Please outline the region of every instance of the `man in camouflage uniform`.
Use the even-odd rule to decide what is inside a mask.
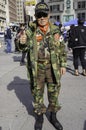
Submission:
[[[50,121],[54,127],[58,130],[62,130],[63,128],[62,126],[56,118],[56,114],[58,110],[60,110],[61,107],[60,106],[58,100],[59,91],[61,86],[60,79],[61,79],[61,75],[65,73],[66,71],[66,64],[67,66],[66,59],[66,55],[64,43],[63,41],[60,41],[60,31],[58,27],[54,25],[49,22],[49,9],[47,4],[43,2],[41,2],[36,5],[35,12],[36,21],[35,21],[29,25],[29,29],[26,32],[27,37],[26,41],[27,43],[27,47],[23,49],[29,50],[28,51],[27,60],[27,67],[28,73],[30,77],[31,85],[31,89],[34,99],[34,105],[33,103],[34,111],[37,116],[35,124],[35,130],[42,130],[43,118],[43,114],[46,113],[46,107],[44,104],[44,99],[43,99],[45,83],[46,83],[48,95],[48,98],[49,104],[47,109],[50,113]],[[25,43],[25,39],[24,37],[24,41]]]

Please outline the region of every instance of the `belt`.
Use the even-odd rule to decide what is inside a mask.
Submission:
[[[41,60],[37,62],[45,65],[51,62],[49,61],[51,60],[42,60],[44,61]]]

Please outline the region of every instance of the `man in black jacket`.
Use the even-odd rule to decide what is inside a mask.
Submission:
[[[73,52],[73,63],[75,71],[75,75],[78,76],[79,76],[78,67],[79,66],[78,59],[80,59],[82,68],[82,75],[85,76],[86,76],[86,62],[85,58],[86,44],[86,26],[82,25],[84,24],[84,21],[79,19],[78,20],[78,26],[73,27],[70,32],[70,39],[68,45],[69,48],[72,48]]]

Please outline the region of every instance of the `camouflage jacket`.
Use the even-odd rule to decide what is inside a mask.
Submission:
[[[56,79],[57,83],[60,83],[61,74],[60,73],[60,67],[66,67],[67,63],[66,61],[67,61],[66,57],[65,46],[64,41],[62,41],[60,42],[59,40],[55,41],[54,36],[57,33],[61,34],[60,33],[59,28],[56,26],[50,23],[49,26],[50,30],[49,31],[46,35],[42,33],[40,29],[37,28],[37,24],[35,23],[36,22],[32,23],[26,33],[28,38],[27,41],[27,47],[24,49],[27,49],[28,53],[27,58],[27,65],[28,73],[32,82],[32,86],[35,86],[36,84],[37,68],[38,55],[37,46],[36,34],[40,34],[40,32],[42,36],[43,34],[43,40],[42,42],[46,40],[48,42],[50,54],[50,59],[52,66],[53,71]]]

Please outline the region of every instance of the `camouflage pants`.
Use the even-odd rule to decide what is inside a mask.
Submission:
[[[56,112],[61,108],[58,101],[58,97],[60,88],[60,85],[56,84],[53,78],[53,75],[51,69],[51,65],[50,63],[46,64],[40,63],[38,65],[38,70],[37,75],[38,73],[37,80],[37,86],[34,87],[34,96],[33,94],[34,98],[34,106],[33,104],[34,108],[34,112],[38,114],[45,113],[46,111],[46,106],[44,104],[44,98],[43,100],[44,94],[44,90],[45,84],[46,82],[47,90],[49,104],[47,109],[49,110],[47,111],[51,111]]]

